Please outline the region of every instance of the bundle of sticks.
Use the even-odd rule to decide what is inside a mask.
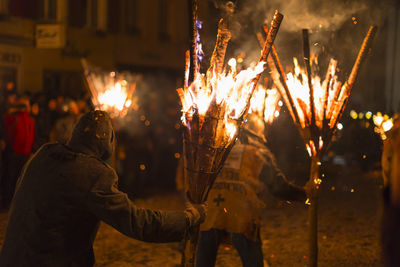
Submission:
[[[215,48],[211,58],[210,66],[205,75],[192,71],[201,69],[197,66],[189,66],[194,63],[198,65],[198,61],[189,58],[198,55],[193,49],[197,47],[192,45],[192,53],[186,52],[186,66],[184,87],[177,90],[182,102],[182,120],[184,125],[183,148],[185,185],[188,199],[195,203],[202,203],[206,201],[208,193],[215,179],[222,167],[229,153],[235,142],[242,124],[248,113],[250,99],[258,81],[264,69],[264,65],[278,31],[283,16],[276,12],[272,21],[262,53],[258,63],[255,67],[236,73],[223,70],[225,53],[230,36],[230,32],[224,20],[219,22],[217,40]],[[199,232],[199,227],[189,230],[186,236],[183,260],[183,266],[194,266]],[[189,84],[190,77],[194,81]]]
[[[300,88],[292,83],[291,74],[286,76],[280,63],[278,55],[274,46],[270,56],[267,61],[268,65],[271,70],[271,74],[274,81],[281,94],[293,120],[299,127],[300,132],[306,142],[310,156],[316,156],[324,153],[328,147],[330,140],[343,113],[347,103],[361,65],[368,54],[376,30],[376,26],[371,26],[364,40],[356,60],[349,77],[344,84],[336,80],[335,72],[337,64],[337,60],[331,59],[325,79],[319,87],[311,73],[310,58],[310,51],[308,37],[308,30],[303,30],[303,42],[304,60],[306,68],[306,82],[309,90],[308,94],[309,100],[301,97],[296,91]]]
[[[308,30],[303,30],[303,48],[305,68],[305,72],[302,72],[295,60],[295,75],[291,74],[285,75],[277,53],[273,46],[271,56],[266,60],[271,71],[271,75],[286,105],[304,140],[309,154],[311,158],[310,178],[308,183],[309,224],[310,232],[309,241],[309,266],[317,266],[318,245],[317,240],[317,193],[321,182],[320,173],[321,158],[327,149],[348,101],[354,84],[361,65],[364,61],[370,49],[372,41],[376,31],[376,26],[371,26],[364,40],[356,60],[349,77],[343,85],[338,81],[335,72],[337,64],[337,60],[331,59],[325,79],[321,84],[318,77],[313,77],[311,73],[310,52]],[[296,77],[301,75],[300,80]]]

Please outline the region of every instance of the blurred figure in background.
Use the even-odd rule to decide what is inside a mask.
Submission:
[[[68,141],[72,134],[73,129],[75,125],[79,119],[81,115],[78,106],[75,101],[71,100],[70,100],[64,105],[63,110],[68,112],[67,113],[69,114],[57,120],[50,133],[50,139],[49,137],[50,142],[57,142],[65,144]]]
[[[382,232],[382,247],[384,266],[391,267],[400,266],[400,197],[400,119],[397,113],[394,120],[394,126],[388,134],[388,138],[384,141],[384,145],[382,155],[382,173],[384,185],[383,192],[383,207],[381,227]]]
[[[76,102],[80,113],[83,114],[85,114],[90,111],[89,105],[88,104],[86,100],[84,99],[78,99]]]
[[[31,112],[31,114],[35,121],[35,137],[34,151],[36,151],[40,146],[49,141],[49,136],[52,126],[50,118],[50,112],[46,112],[45,108],[46,104],[46,100],[45,99],[44,100],[42,95],[37,95],[32,103]]]
[[[4,117],[5,140],[6,144],[4,152],[2,183],[1,184],[3,195],[3,206],[8,207],[11,202],[15,189],[16,182],[24,164],[28,159],[32,151],[35,139],[35,125],[34,120],[30,115],[30,103],[27,97],[23,96],[14,104],[10,103]]]
[[[47,110],[46,114],[47,114],[50,125],[53,126],[58,119],[59,119],[61,115],[57,112],[57,103],[56,99],[52,98],[48,100],[47,106]]]

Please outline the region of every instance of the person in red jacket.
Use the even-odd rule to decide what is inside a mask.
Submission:
[[[30,115],[30,106],[29,99],[25,97],[21,97],[18,101],[18,104],[8,108],[4,116],[4,126],[6,143],[5,162],[2,185],[3,196],[3,206],[8,207],[14,194],[16,182],[24,164],[25,164],[31,154],[35,139],[35,124],[34,120]]]

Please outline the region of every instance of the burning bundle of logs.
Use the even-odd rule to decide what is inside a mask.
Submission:
[[[114,71],[110,72],[105,72],[89,65],[85,59],[82,59],[81,62],[86,80],[86,84],[94,107],[98,109],[107,111],[112,118],[122,118],[126,116],[130,108],[136,108],[136,102],[133,96],[136,86],[136,81],[140,78],[139,75],[134,75],[126,73],[119,73]]]
[[[311,162],[310,177],[308,183],[308,187],[309,221],[309,266],[317,266],[318,254],[317,231],[317,220],[318,190],[321,182],[320,173],[321,158],[326,151],[347,103],[361,65],[368,53],[374,36],[376,31],[376,27],[371,26],[364,40],[355,63],[348,79],[343,85],[338,81],[335,74],[337,62],[336,60],[331,59],[325,79],[321,84],[319,77],[313,77],[311,70],[308,30],[303,30],[303,51],[304,55],[305,71],[302,71],[295,59],[295,74],[289,73],[286,77],[280,62],[276,51],[273,46],[271,56],[267,60],[271,73],[273,79],[280,92],[293,120],[297,125],[300,133],[304,140],[308,152],[311,158]]]
[[[205,75],[201,74],[198,59],[198,35],[197,26],[196,4],[193,8],[193,31],[191,53],[187,52],[186,57],[186,66],[184,87],[177,90],[182,102],[182,120],[184,125],[183,144],[184,174],[187,198],[194,203],[202,203],[206,201],[208,193],[215,179],[222,167],[238,135],[249,108],[249,102],[260,76],[264,69],[264,65],[278,31],[283,16],[276,12],[272,21],[262,53],[257,65],[246,70],[236,73],[232,71],[224,71],[223,67],[226,48],[230,38],[230,33],[226,23],[221,19],[218,28],[218,34],[215,48],[211,60],[209,69]],[[182,266],[194,266],[199,234],[199,226],[186,232]],[[189,85],[189,79],[193,80]]]

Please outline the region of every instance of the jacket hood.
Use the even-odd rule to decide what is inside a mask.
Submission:
[[[102,159],[107,160],[112,154],[114,149],[115,137],[113,129],[109,115],[103,111],[98,110],[94,111],[91,111],[82,116],[74,128],[72,135],[67,145],[74,151],[89,154]]]

